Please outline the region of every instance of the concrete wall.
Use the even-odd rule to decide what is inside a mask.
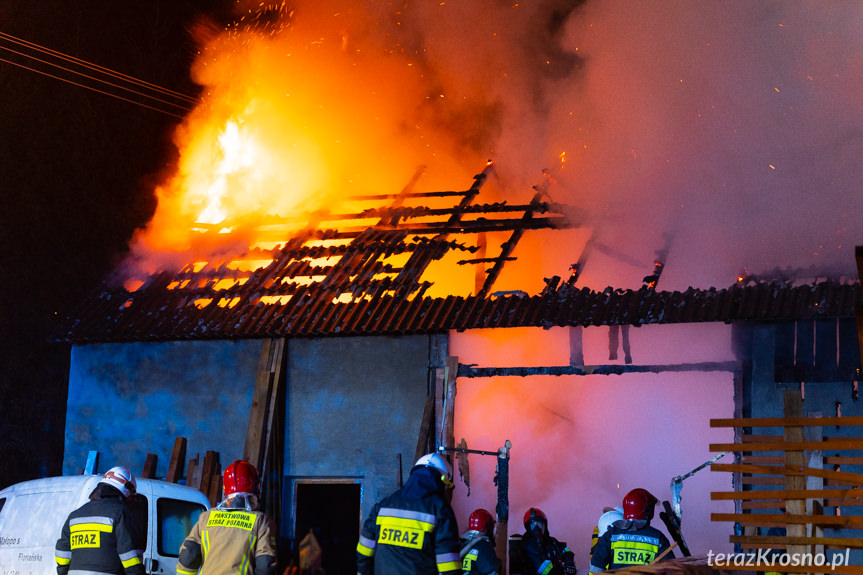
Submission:
[[[401,337],[356,337],[289,340],[288,345],[288,375],[286,405],[285,475],[294,478],[354,478],[362,483],[361,516],[365,519],[374,503],[397,488],[398,454],[402,456],[404,478],[412,466],[427,391],[429,356],[429,336],[406,336]]]
[[[148,452],[158,455],[157,477],[165,477],[176,437],[187,437],[187,459],[197,453],[204,455],[207,450],[219,451],[222,468],[242,455],[261,345],[259,340],[234,341],[100,344],[73,347],[71,358],[63,474],[78,474],[84,469],[90,449],[100,451],[100,472],[116,465],[126,466],[135,474],[141,473]]]

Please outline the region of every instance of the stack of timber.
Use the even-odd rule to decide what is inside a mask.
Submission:
[[[189,460],[185,480],[186,485],[197,489],[207,496],[212,507],[220,501],[222,486],[222,473],[219,458],[219,453],[214,451],[207,451],[201,463],[200,454],[195,454],[194,458]],[[173,483],[179,483],[184,479],[183,471],[186,455],[187,438],[176,437],[165,481]],[[155,454],[148,453],[140,478],[156,479],[156,471],[159,457]]]
[[[729,540],[744,550],[759,549],[783,550],[790,557],[815,556],[863,548],[863,540],[857,530],[863,529],[863,516],[847,514],[853,508],[863,506],[863,474],[843,471],[849,467],[863,464],[863,458],[851,455],[848,451],[863,450],[863,437],[824,437],[824,430],[863,426],[863,417],[822,417],[817,414],[804,417],[802,413],[802,392],[785,391],[784,418],[711,419],[711,427],[732,427],[737,430],[734,444],[710,444],[710,451],[735,451],[736,464],[712,464],[711,471],[735,473],[735,492],[711,492],[711,500],[735,501],[736,513],[712,513],[711,521],[735,522],[743,527],[743,535],[732,535]],[[783,573],[861,573],[860,566],[832,565],[829,560],[822,566],[813,564],[766,567],[762,571],[779,571]],[[753,435],[751,428],[779,428],[779,433]],[[765,534],[770,527],[779,528],[772,535]],[[825,529],[831,530],[831,536],[825,536]]]

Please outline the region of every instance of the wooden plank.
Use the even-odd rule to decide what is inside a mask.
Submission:
[[[260,466],[256,467],[260,475],[262,483],[266,482],[269,475],[267,467],[274,444],[274,434],[279,431],[274,429],[276,425],[276,414],[277,404],[281,396],[280,391],[282,383],[282,367],[284,363],[285,338],[278,338],[274,340],[273,356],[271,364],[272,376],[272,384],[270,388],[270,397],[268,401],[267,417],[264,427],[264,439],[262,449],[262,457]],[[276,516],[272,508],[265,511],[271,516]],[[267,502],[268,506],[272,503],[272,499]]]
[[[275,383],[275,375],[281,364],[284,338],[269,338],[262,340],[261,350],[249,418],[242,459],[250,463],[260,472],[262,469],[265,456],[266,436],[266,431],[269,424],[270,404],[272,400]]]
[[[781,441],[747,444],[743,445],[734,443],[729,443],[709,444],[709,451],[714,452],[721,452],[725,451],[738,452],[782,451],[795,450],[799,451],[810,450],[820,450],[824,451],[833,450],[858,450],[863,449],[863,438],[849,438],[847,439],[832,439],[821,442],[809,442],[803,441],[797,442]]]
[[[803,450],[785,450],[785,488],[789,491],[806,490],[806,476],[803,469],[806,463],[805,455]],[[802,416],[802,407],[803,399],[801,391],[785,390],[784,397],[783,415],[787,418],[797,418]],[[785,512],[789,515],[806,515],[806,499],[786,499],[785,506]],[[803,427],[798,426],[785,426],[784,431],[784,440],[789,443],[804,443]],[[806,537],[806,524],[790,523],[786,528],[788,537]],[[791,545],[786,548],[791,554],[804,554],[807,550],[805,546]]]
[[[176,437],[166,477],[166,482],[177,483],[183,475],[183,470],[186,454],[186,438],[180,437]]]
[[[782,536],[735,536],[731,535],[729,542],[734,543],[748,544],[756,546],[761,545],[767,548],[778,545],[790,544],[795,545],[808,545],[812,544],[832,546],[844,548],[863,548],[863,538],[840,538],[836,537],[822,538],[805,537],[797,538]]]
[[[751,525],[777,525],[781,526],[815,524],[834,527],[859,528],[863,527],[863,516],[804,515],[780,514],[745,514],[723,513],[711,513],[711,521],[724,522],[738,522]]]
[[[784,511],[785,507],[784,500],[757,500],[753,501],[746,501],[742,502],[741,508],[750,510],[753,509],[775,509]]]
[[[446,446],[455,446],[454,433],[454,416],[455,400],[457,393],[458,358],[455,356],[448,356],[446,362],[447,373],[445,411],[445,418],[446,426],[442,429],[443,435],[443,441]]]
[[[434,427],[434,417],[435,397],[431,395],[426,397],[426,400],[421,421],[414,458],[411,465],[421,457],[429,452],[429,439]]]
[[[840,472],[809,467],[801,465],[795,466],[788,464],[783,466],[773,465],[720,464],[714,463],[711,467],[711,471],[722,472],[734,472],[767,475],[781,475],[785,477],[816,477],[827,478],[843,482],[850,485],[863,485],[863,475],[846,472]],[[802,485],[795,488],[785,487],[790,490],[796,490],[805,488],[805,480]]]
[[[200,464],[200,457],[197,453],[194,458],[188,461],[187,470],[187,474],[186,485],[200,490],[202,474],[202,467]]]
[[[152,479],[156,478],[156,473],[158,458],[156,454],[148,453],[145,459],[145,463],[141,474],[141,478]]]
[[[828,498],[824,500],[824,505],[830,507],[856,507],[863,506],[863,500],[856,498]]]
[[[205,455],[202,468],[200,488],[198,489],[204,494],[209,496],[211,483],[213,476],[213,471],[218,465],[218,452],[208,450]]]
[[[856,426],[863,425],[863,416],[842,416],[838,417],[806,417],[748,418],[710,419],[710,427],[778,427],[833,426]]]
[[[784,456],[782,455],[769,456],[757,455],[744,455],[740,458],[742,463],[762,464],[784,464]]]
[[[746,485],[769,485],[784,486],[784,477],[761,477],[763,476],[756,477],[746,476],[741,478],[741,484]]]
[[[214,506],[218,504],[221,498],[222,488],[222,476],[220,464],[216,460],[215,467],[213,467],[209,483],[209,487],[207,495],[211,506]]]
[[[829,465],[863,465],[863,457],[841,456],[824,456],[823,459],[824,464]]]
[[[779,433],[775,434],[745,434],[741,436],[740,441],[744,443],[763,443],[777,441],[782,441],[784,438],[783,434]]]
[[[711,492],[711,500],[749,500],[785,498],[815,498],[842,497],[852,499],[863,498],[863,489],[857,488],[851,489],[803,490],[796,491],[778,490],[749,491],[729,492]]]

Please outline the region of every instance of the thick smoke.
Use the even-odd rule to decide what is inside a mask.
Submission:
[[[757,2],[728,5],[671,0],[643,3],[556,1],[521,3],[487,0],[470,2],[300,2],[277,10],[297,29],[326,43],[337,35],[345,46],[370,58],[364,62],[399,103],[390,120],[411,128],[401,134],[420,137],[427,147],[416,148],[415,164],[434,164],[436,158],[451,158],[444,171],[453,186],[464,180],[452,164],[469,177],[487,157],[493,159],[512,201],[524,201],[546,168],[560,181],[553,199],[578,206],[591,214],[581,237],[595,240],[581,282],[594,287],[638,287],[651,268],[655,254],[672,237],[660,290],[731,285],[740,273],[765,274],[775,269],[817,269],[821,273],[854,275],[853,245],[862,243],[860,189],[863,173],[859,160],[863,147],[859,100],[863,55],[857,45],[863,13],[860,3]],[[545,255],[547,272],[560,274],[576,259],[582,243],[576,242],[572,251]],[[388,81],[392,72],[370,57],[413,67],[415,84]],[[258,2],[246,9],[261,11]]]

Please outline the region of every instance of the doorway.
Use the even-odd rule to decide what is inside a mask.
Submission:
[[[356,556],[356,547],[360,532],[360,510],[361,484],[356,480],[309,479],[295,481],[295,538],[297,549],[302,540],[311,530],[320,545],[322,554],[322,567],[327,575],[353,575],[357,573]]]

